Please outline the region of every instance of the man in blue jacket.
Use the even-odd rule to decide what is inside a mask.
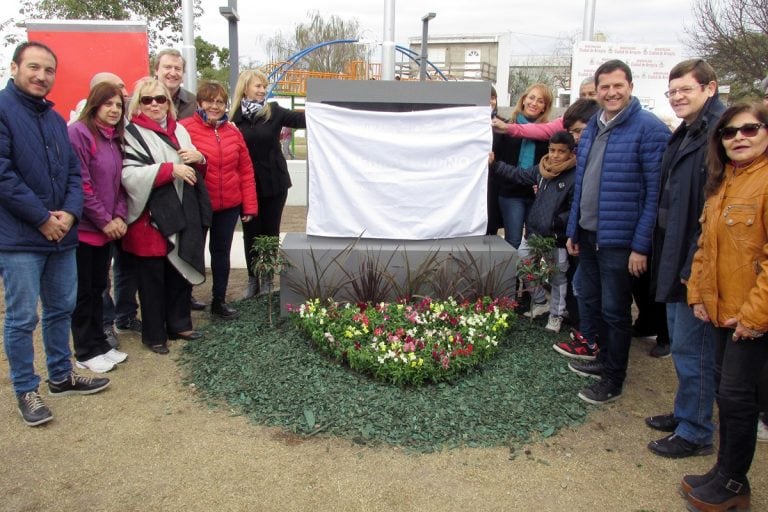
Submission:
[[[566,246],[570,254],[580,257],[574,284],[578,299],[582,334],[589,342],[598,344],[599,352],[596,361],[572,361],[568,367],[580,375],[598,378],[597,382],[583,389],[578,396],[589,403],[600,404],[615,400],[621,395],[627,368],[631,338],[632,277],[640,275],[647,271],[657,210],[661,161],[670,133],[662,121],[642,108],[638,99],[632,96],[632,74],[628,65],[620,60],[610,60],[599,66],[595,73],[597,96],[601,109],[590,121],[581,138],[577,155],[577,171],[573,199],[567,231],[568,240]]]
[[[77,286],[75,251],[78,239],[74,226],[82,211],[83,197],[80,169],[77,157],[71,147],[63,118],[52,110],[52,103],[45,99],[55,81],[57,59],[52,50],[41,43],[31,41],[20,44],[13,54],[10,79],[5,89],[0,92],[0,274],[3,279],[6,309],[3,338],[19,412],[27,425],[36,426],[52,420],[53,416],[38,394],[39,377],[34,370],[33,332],[37,324],[37,302],[42,302],[42,335],[48,372],[48,387],[51,395],[88,394],[100,391],[108,386],[110,380],[81,377],[73,372],[69,342],[71,315],[75,305]]]

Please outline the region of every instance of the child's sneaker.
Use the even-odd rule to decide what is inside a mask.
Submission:
[[[562,322],[563,321],[562,317],[549,314],[548,321],[545,327],[545,330],[556,333],[559,333],[561,328]]]
[[[570,339],[553,345],[553,349],[559,353],[568,357],[588,361],[594,361],[597,357],[599,349],[596,343],[590,343],[587,339],[583,337],[579,331],[572,329],[570,335]]]
[[[543,303],[533,303],[530,310],[524,313],[525,318],[536,318],[549,312],[549,304],[546,302]]]

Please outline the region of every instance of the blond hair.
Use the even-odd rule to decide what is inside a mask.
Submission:
[[[251,69],[242,71],[236,84],[229,115],[230,119],[234,118],[235,114],[241,110],[241,102],[245,95],[246,89],[251,85],[254,80],[258,80],[263,83],[266,87],[269,83],[268,77],[262,72],[258,70]],[[271,119],[271,103],[265,101],[263,108],[257,113],[257,117],[262,117],[266,120]]]
[[[177,115],[175,106],[170,92],[166,86],[156,79],[150,78],[142,80],[137,84],[130,102],[128,111],[129,111],[130,116],[137,115],[140,111],[140,100],[142,95],[149,95],[158,87],[162,90],[162,94],[166,96],[170,115],[175,120]]]
[[[551,90],[546,84],[540,83],[536,83],[529,86],[519,98],[513,111],[511,122],[516,122],[518,114],[523,113],[523,101],[533,90],[538,89],[545,102],[545,107],[541,114],[536,119],[534,122],[538,123],[542,123],[547,121],[552,108],[554,99]]]

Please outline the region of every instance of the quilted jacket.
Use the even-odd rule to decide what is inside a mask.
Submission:
[[[66,123],[60,115],[53,110],[51,102],[26,95],[10,79],[5,89],[0,92],[0,251],[21,251],[52,252],[74,248],[78,244],[77,230],[74,226],[60,242],[48,241],[37,228],[50,218],[50,211],[66,211],[79,219],[82,213],[83,199],[82,184],[79,161],[70,144]]]
[[[204,154],[208,164],[205,180],[213,211],[218,211],[242,205],[241,215],[256,215],[258,211],[256,189],[253,166],[242,135],[237,129],[228,122],[224,122],[215,127],[208,124],[197,114],[180,122],[187,130],[195,147]]]
[[[652,247],[652,236],[657,213],[657,202],[659,193],[661,160],[671,133],[660,119],[650,112],[643,110],[638,99],[633,97],[611,129],[604,155],[599,193],[597,241],[599,246],[618,248],[628,248],[640,254],[649,255]],[[600,112],[590,120],[581,137],[577,151],[577,171],[573,198],[566,235],[578,243],[578,234],[582,186],[587,160],[598,129],[597,122]]]

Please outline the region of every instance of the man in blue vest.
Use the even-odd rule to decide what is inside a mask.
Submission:
[[[0,272],[4,287],[6,310],[3,338],[19,412],[27,425],[34,426],[50,422],[54,417],[37,392],[40,379],[34,368],[33,332],[38,322],[37,311],[38,300],[42,305],[42,337],[46,355],[50,395],[89,394],[98,392],[109,386],[109,380],[82,377],[73,372],[69,342],[71,315],[76,302],[77,282],[75,249],[78,241],[75,225],[82,211],[83,195],[79,161],[71,147],[64,119],[52,109],[53,104],[45,99],[55,82],[57,59],[52,50],[41,43],[31,41],[20,44],[13,54],[10,79],[5,89],[0,92]]]
[[[597,99],[601,109],[590,121],[582,134],[577,153],[577,171],[572,206],[567,230],[569,254],[580,257],[574,284],[579,304],[581,334],[591,343],[597,342],[600,349],[596,361],[572,361],[568,367],[580,375],[598,378],[597,382],[583,389],[578,396],[589,403],[600,404],[615,400],[621,395],[627,368],[631,338],[632,278],[647,272],[659,192],[661,158],[670,135],[668,128],[654,115],[642,109],[639,100],[632,96],[633,86],[631,69],[621,60],[610,60],[599,66],[595,73]]]

